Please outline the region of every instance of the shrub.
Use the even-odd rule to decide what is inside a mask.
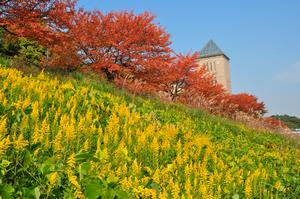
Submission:
[[[19,47],[18,56],[17,58],[21,59],[28,65],[40,66],[42,61],[43,61],[45,54],[45,48],[37,43],[38,42],[34,41],[24,38],[20,38],[19,41]]]

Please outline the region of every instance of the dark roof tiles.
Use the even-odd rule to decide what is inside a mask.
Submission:
[[[203,48],[200,52],[200,57],[198,58],[202,58],[214,56],[223,55],[228,59],[230,58],[228,57],[224,54],[224,53],[216,44],[213,40],[210,40]]]

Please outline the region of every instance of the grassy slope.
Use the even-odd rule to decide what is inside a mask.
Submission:
[[[43,76],[35,77],[23,76],[17,72],[1,68],[0,81],[2,96],[0,103],[0,119],[8,118],[7,132],[11,135],[11,144],[2,157],[2,171],[0,189],[12,188],[11,193],[4,193],[15,195],[17,191],[31,195],[37,190],[42,194],[57,197],[61,194],[70,196],[83,194],[88,195],[89,188],[101,187],[106,190],[113,189],[115,195],[132,197],[135,193],[145,197],[148,190],[156,190],[159,195],[165,191],[169,196],[176,197],[176,188],[179,187],[180,193],[187,197],[187,178],[191,178],[194,197],[209,197],[204,194],[213,194],[217,197],[232,197],[235,193],[242,197],[264,197],[269,198],[273,196],[296,198],[300,195],[299,160],[299,148],[288,140],[276,134],[254,130],[228,120],[182,106],[163,103],[153,99],[147,99],[130,95],[113,87],[109,84],[93,82],[83,76],[76,74],[75,79],[64,77],[59,81]],[[111,180],[108,172],[97,178],[89,173],[82,177],[78,169],[94,158],[86,156],[82,162],[79,157],[70,175],[68,161],[73,154],[83,153],[82,149],[85,145],[85,137],[75,130],[79,139],[76,147],[66,148],[63,156],[52,148],[58,131],[63,124],[55,123],[53,118],[59,107],[65,115],[70,114],[72,103],[68,105],[69,100],[73,95],[78,102],[75,119],[77,125],[81,117],[87,114],[88,110],[92,110],[93,125],[103,130],[103,136],[111,131],[109,126],[114,114],[118,115],[120,126],[118,134],[120,142],[126,130],[124,126],[129,118],[138,118],[136,123],[130,124],[131,131],[136,132],[133,136],[133,145],[124,140],[128,151],[128,159],[120,163],[115,163],[113,156],[120,146],[118,142],[109,141],[105,147],[108,151],[109,161],[112,165],[111,171],[116,171],[123,164],[128,165],[128,171],[120,175],[114,174],[117,180]],[[50,146],[45,146],[45,140],[36,143],[32,142],[35,121],[41,129],[48,113],[47,121],[50,125]],[[169,140],[171,146],[167,147],[167,154],[161,147],[157,163],[152,152],[153,138],[157,134],[159,145],[163,145],[163,139]],[[191,142],[199,153],[199,158],[195,160],[190,157],[182,163],[178,159],[181,146],[183,151],[189,149],[186,153],[192,153]],[[39,101],[43,92],[50,93],[39,102],[40,112],[38,122],[31,117],[33,99]],[[63,184],[49,188],[49,175],[55,171],[59,171],[58,177]],[[166,174],[166,182],[162,179],[156,183],[153,176],[158,168],[162,173],[169,169],[171,164],[173,170],[170,174]],[[98,162],[93,160],[99,166],[99,172],[107,169],[107,162],[102,162],[101,156],[106,153],[102,145]],[[97,154],[97,137],[93,133],[88,152]],[[24,129],[24,136],[29,142],[18,150],[17,142]],[[43,172],[46,162],[50,160],[61,163],[61,167],[50,165],[51,169]],[[140,138],[139,130],[149,136],[143,144],[144,149],[138,147]],[[124,184],[124,179],[129,179],[135,175],[139,182],[130,182],[133,189],[127,188]],[[16,105],[27,97],[32,101],[24,110]],[[140,168],[149,167],[150,171],[134,172],[134,159],[136,159]],[[165,137],[169,128],[176,128],[175,137]],[[195,164],[190,176],[186,177],[186,166]],[[80,187],[70,180],[75,175]],[[32,93],[26,91],[27,84],[32,85]],[[27,155],[31,157],[28,165],[24,166]],[[124,104],[128,113],[123,114],[121,110]],[[149,126],[154,128],[151,133],[146,132]],[[22,171],[12,171],[24,167],[28,168]],[[8,100],[4,106],[3,95]],[[3,160],[7,160],[10,164],[6,166]],[[80,94],[86,101],[80,101]],[[86,130],[90,130],[91,126],[85,126]],[[204,143],[194,143],[195,139]],[[18,157],[20,166],[16,165]],[[71,143],[66,141],[66,146]],[[196,169],[199,162],[200,168]],[[115,139],[109,135],[109,139]],[[87,87],[88,92],[84,92]],[[178,144],[179,139],[182,143]]]

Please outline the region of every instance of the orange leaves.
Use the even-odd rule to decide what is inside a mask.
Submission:
[[[169,46],[170,45],[169,36],[163,28],[153,23],[154,16],[146,12],[139,15],[136,15],[131,12],[111,12],[105,15],[98,11],[87,12],[83,10],[79,10],[74,15],[72,19],[72,26],[68,29],[66,42],[73,47],[69,53],[70,53],[81,59],[81,63],[95,70],[104,72],[109,80],[114,80],[117,75],[125,70],[129,70],[135,74],[148,68],[161,66],[170,61],[170,54],[171,50]],[[65,53],[61,54],[61,58],[72,57],[64,55],[69,51],[62,46],[58,52],[64,51]],[[54,52],[58,49],[52,49]],[[74,52],[72,49],[77,49]],[[59,45],[55,47],[59,48]]]
[[[153,23],[154,16],[146,12],[139,15],[136,15],[131,12],[111,12],[102,18],[104,28],[100,34],[106,39],[99,41],[100,46],[97,46],[98,54],[106,63],[106,68],[114,67],[116,64],[120,66],[120,70],[129,69],[134,73],[136,73],[141,70],[146,70],[152,67],[156,67],[168,61],[170,57],[169,53],[171,52],[170,46],[169,35],[160,27]]]
[[[184,103],[192,103],[188,100],[200,94],[209,97],[216,95],[223,92],[222,86],[213,84],[213,77],[208,73],[204,67],[199,67],[196,61],[200,53],[193,53],[195,54],[188,55],[178,54],[173,60],[170,64],[163,66],[165,67],[155,68],[149,72],[147,81],[152,83],[158,85],[162,91],[166,92],[173,101],[178,100]]]
[[[58,33],[62,33],[63,29],[67,27],[66,23],[70,17],[73,13],[75,8],[74,8],[76,1],[72,0],[64,0],[60,1],[54,0],[12,0],[8,1],[0,1],[0,26],[9,32],[16,35],[33,39],[38,41],[44,44],[48,44],[58,39]]]
[[[244,93],[239,94],[231,95],[229,97],[229,101],[228,103],[235,105],[235,111],[238,111],[246,113],[251,116],[258,117],[262,116],[265,112],[266,114],[265,106],[263,102],[258,102],[257,98],[255,96]]]

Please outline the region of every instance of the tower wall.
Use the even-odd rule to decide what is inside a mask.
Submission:
[[[221,84],[223,85],[226,90],[230,93],[231,93],[231,89],[230,70],[230,63],[228,59],[223,55],[218,55],[216,56],[206,57],[198,59],[198,62],[199,66],[205,66],[209,72],[213,74],[215,77],[216,83]]]

